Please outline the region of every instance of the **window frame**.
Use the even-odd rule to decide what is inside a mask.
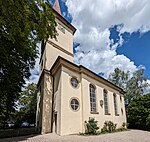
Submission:
[[[80,109],[80,105],[79,100],[78,98],[74,98],[74,97],[70,99],[70,106],[71,110],[76,112]],[[73,108],[71,103],[74,99],[75,100],[78,102],[78,106],[77,109],[75,109]],[[75,104],[74,103],[74,105],[75,105]]]
[[[118,111],[117,98],[117,96],[114,92],[113,97],[114,109],[115,116],[118,116],[118,114],[119,116]]]
[[[122,96],[120,94],[120,101],[122,104]]]
[[[75,77],[71,77],[70,82],[71,86],[74,88],[78,88],[79,84],[79,82],[77,78]],[[77,81],[77,86],[74,86],[74,84],[72,84],[72,81],[73,79]]]
[[[96,89],[95,85],[94,85],[90,83],[89,86],[90,100],[90,112],[93,113],[97,113],[97,107],[96,94]]]
[[[124,112],[122,107],[121,110],[121,114],[124,115]]]
[[[109,105],[108,92],[105,88],[103,91],[104,105],[104,111],[105,115],[110,115],[109,110]]]

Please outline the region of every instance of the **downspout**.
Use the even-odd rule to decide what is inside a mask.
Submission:
[[[52,109],[51,122],[51,134],[53,131],[53,126],[54,112],[54,76],[50,75],[52,76]]]
[[[80,77],[81,85],[81,95],[82,107],[82,134],[83,132],[84,123],[83,120],[84,120],[83,115],[83,92],[82,79],[82,72]]]

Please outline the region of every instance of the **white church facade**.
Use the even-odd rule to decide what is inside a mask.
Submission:
[[[73,36],[76,30],[73,26],[64,19],[61,15],[59,4],[58,0],[56,0],[54,6],[54,13],[56,14],[57,30],[58,33],[57,40],[53,39],[49,39],[46,43],[42,45],[41,51],[40,66],[40,75],[38,83],[38,88],[39,92],[37,98],[37,105],[36,124],[41,133],[49,133],[54,132],[59,135],[77,134],[78,132],[85,133],[85,121],[87,121],[91,118],[95,118],[96,121],[98,121],[98,125],[101,129],[103,126],[105,121],[111,121],[117,124],[117,128],[121,127],[124,122],[126,123],[126,117],[124,101],[124,90],[118,87],[86,68],[82,66],[78,66],[73,63]]]

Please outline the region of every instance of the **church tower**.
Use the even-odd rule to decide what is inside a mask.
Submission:
[[[58,34],[56,38],[58,39],[53,39],[49,38],[46,44],[42,43],[41,48],[40,62],[39,65],[40,66],[39,77],[38,85],[37,85],[39,92],[37,96],[37,100],[38,100],[37,104],[36,123],[37,127],[41,133],[45,133],[52,132],[53,108],[53,88],[54,90],[53,78],[50,72],[50,70],[53,65],[58,57],[59,56],[60,56],[67,60],[71,62],[73,62],[73,36],[76,30],[69,22],[62,17],[59,2],[60,1],[56,0],[53,7],[53,11],[56,17],[55,20],[57,24],[57,25],[56,29]]]
[[[57,32],[58,34],[57,39],[48,39],[48,42],[47,42],[45,47],[42,47],[41,52],[40,70],[41,72],[42,70],[43,69],[50,70],[50,69],[54,63],[58,56],[60,56],[72,62],[73,62],[73,36],[76,30],[71,24],[62,17],[60,7],[59,2],[60,1],[56,0],[53,7],[53,11],[56,16],[56,18],[55,20],[57,24],[57,28],[56,26]]]

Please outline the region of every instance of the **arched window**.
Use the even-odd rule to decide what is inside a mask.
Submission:
[[[113,95],[114,101],[114,107],[115,115],[118,115],[117,108],[117,100],[115,92]]]
[[[91,83],[89,86],[90,92],[90,102],[91,112],[96,112],[96,102],[95,89],[95,85],[94,87]]]
[[[104,89],[103,93],[104,97],[104,106],[105,114],[109,114],[108,105],[108,91]]]

